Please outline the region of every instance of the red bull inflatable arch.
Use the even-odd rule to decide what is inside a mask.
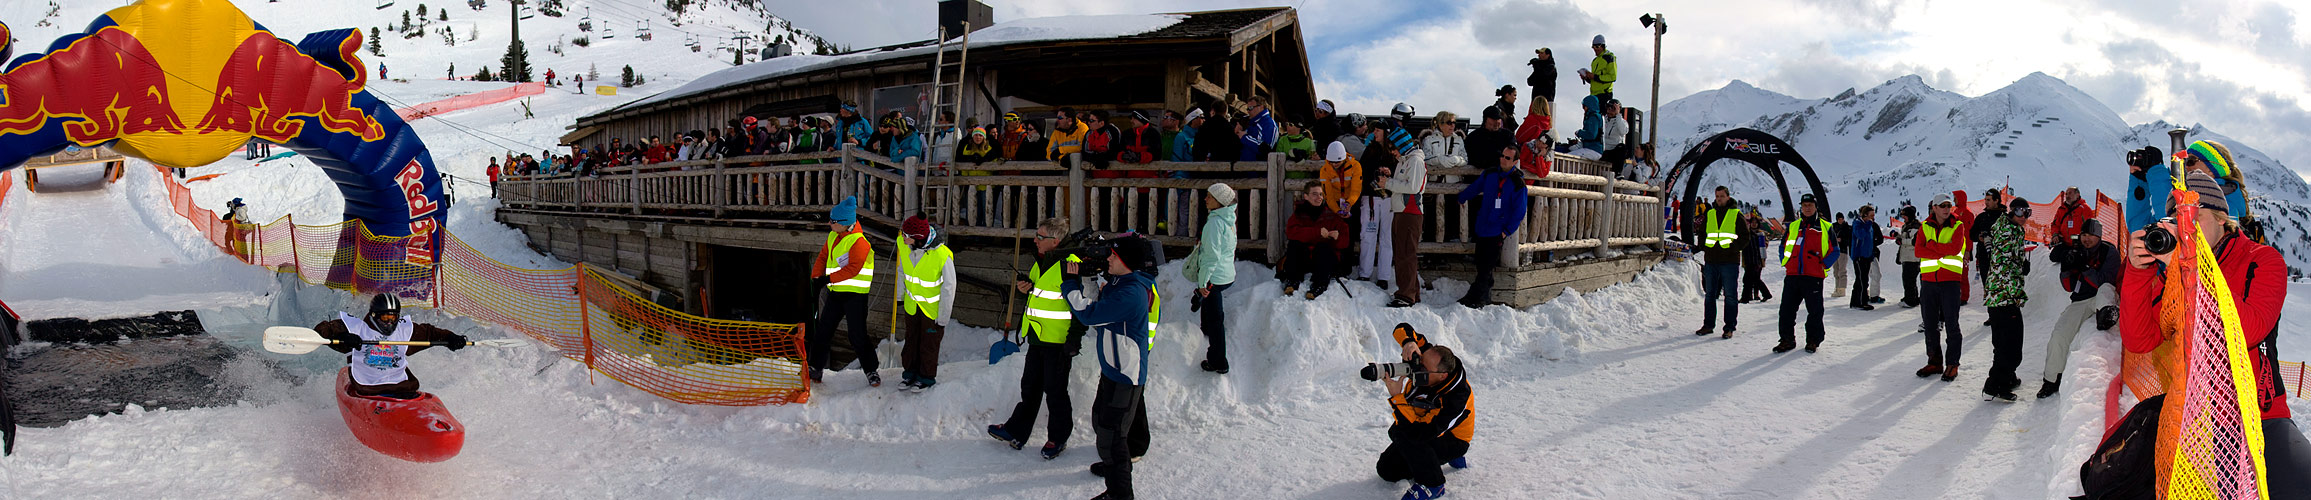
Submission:
[[[446,216],[442,182],[424,142],[393,110],[366,90],[366,66],[357,55],[364,42],[360,31],[351,28],[310,33],[292,45],[225,0],[143,0],[110,11],[91,22],[84,32],[58,38],[45,51],[12,58],[0,73],[0,171],[16,168],[30,158],[73,147],[101,146],[166,167],[195,168],[220,160],[253,138],[291,148],[323,167],[344,194],[346,218],[373,240],[393,241],[401,255],[369,255],[377,245],[362,245],[360,260],[428,269],[435,261]],[[364,269],[353,280],[361,291],[391,290],[415,296],[430,288],[429,273],[414,269],[380,272]],[[7,27],[0,25],[0,60],[11,57]]]

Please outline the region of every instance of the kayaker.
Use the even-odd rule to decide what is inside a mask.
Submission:
[[[401,302],[393,294],[378,294],[372,298],[367,315],[359,318],[347,313],[340,312],[340,318],[323,322],[313,328],[324,338],[337,341],[327,347],[348,355],[348,365],[352,382],[350,390],[356,395],[411,399],[418,398],[420,382],[407,371],[406,356],[430,347],[423,345],[362,345],[361,341],[409,341],[430,342],[437,346],[457,351],[470,343],[466,337],[432,325],[415,323],[400,316]]]

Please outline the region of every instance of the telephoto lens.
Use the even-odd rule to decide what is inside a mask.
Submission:
[[[1406,363],[1369,363],[1359,372],[1362,378],[1369,381],[1376,381],[1382,378],[1397,378],[1412,374],[1412,368]]]

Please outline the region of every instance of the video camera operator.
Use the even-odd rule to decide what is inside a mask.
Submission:
[[[1150,440],[1143,392],[1149,376],[1148,364],[1161,301],[1155,288],[1156,272],[1163,255],[1160,245],[1142,236],[1130,234],[1085,245],[1093,254],[1106,247],[1108,255],[1093,262],[1105,269],[1105,284],[1092,291],[1081,280],[1068,280],[1061,287],[1076,320],[1091,329],[1101,373],[1094,400],[1093,423],[1100,462],[1091,465],[1091,472],[1104,478],[1108,490],[1094,499],[1133,499],[1131,476],[1134,459],[1144,455]],[[1071,261],[1064,265],[1069,272],[1096,270]]]
[[[1408,359],[1417,359],[1417,370],[1390,369],[1383,380],[1389,390],[1394,423],[1388,430],[1390,444],[1380,455],[1376,468],[1380,479],[1391,482],[1409,479],[1414,482],[1403,498],[1425,500],[1445,495],[1445,478],[1441,467],[1448,464],[1460,469],[1468,466],[1465,457],[1473,437],[1473,396],[1460,360],[1449,347],[1429,344],[1408,326],[1400,324],[1397,333]]]

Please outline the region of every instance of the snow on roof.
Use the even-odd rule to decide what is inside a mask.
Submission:
[[[1146,15],[1093,15],[1032,18],[999,23],[970,33],[970,48],[979,49],[1026,42],[1118,38],[1148,33],[1172,26],[1187,18],[1185,14],[1150,14]],[[783,75],[932,53],[937,48],[926,41],[889,48],[834,55],[792,55],[734,67],[705,75],[674,89],[647,97],[605,112],[643,107],[736,84]]]

